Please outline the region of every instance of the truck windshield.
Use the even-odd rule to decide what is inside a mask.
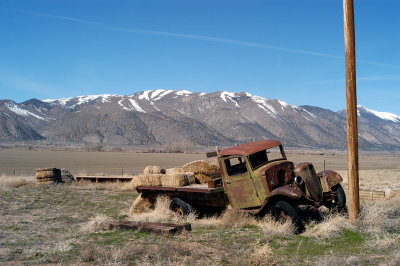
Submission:
[[[253,154],[249,155],[249,160],[251,165],[253,169],[259,168],[259,167],[264,165],[267,163],[272,161],[284,159],[280,150],[279,146],[277,146],[272,148],[260,151]]]

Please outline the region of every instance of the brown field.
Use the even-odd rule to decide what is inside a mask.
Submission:
[[[326,208],[321,208],[323,222],[307,220],[305,232],[296,236],[290,223],[281,224],[276,222],[268,215],[259,220],[230,209],[218,217],[196,218],[194,214],[185,219],[179,218],[168,210],[168,200],[161,198],[155,208],[140,214],[130,214],[129,209],[138,194],[117,183],[76,183],[61,185],[36,185],[34,176],[35,168],[50,167],[68,168],[74,174],[90,174],[119,175],[124,168],[124,174],[134,174],[142,171],[146,165],[159,165],[166,168],[180,166],[190,161],[204,158],[203,154],[148,154],[128,152],[83,152],[48,151],[0,150],[0,264],[12,265],[29,264],[137,265],[267,265],[271,264],[360,265],[398,265],[400,261],[400,198],[396,197],[389,200],[361,203],[361,217],[352,225],[345,216],[327,213]],[[368,155],[360,157],[361,169],[361,186],[378,183],[383,186],[399,188],[399,157]],[[124,220],[166,222],[188,222],[192,224],[192,232],[178,235],[159,235],[131,230],[98,230],[92,225],[99,220]],[[346,159],[345,155],[306,154],[288,152],[288,157],[296,163],[303,161],[313,162],[318,170],[322,170],[324,159],[327,168],[345,173]]]
[[[75,175],[122,175],[122,171],[125,176],[134,175],[142,172],[146,165],[156,165],[166,168],[179,167],[188,162],[205,158],[205,154],[161,153],[110,152],[64,151],[30,150],[6,149],[0,149],[0,175],[10,176],[14,175],[14,170],[16,176],[34,176],[35,168],[43,168],[50,167],[65,168],[71,171]],[[389,189],[396,190],[400,190],[400,155],[374,154],[361,154],[359,159],[360,165],[360,188],[366,190],[370,189],[383,191]],[[324,166],[324,159],[326,169],[338,171],[343,177],[345,187],[347,183],[347,156],[343,153],[335,153],[329,152],[311,153],[287,151],[287,157],[296,163],[307,161],[313,163],[317,171],[323,170]]]

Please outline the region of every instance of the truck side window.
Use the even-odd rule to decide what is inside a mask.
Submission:
[[[226,159],[225,162],[226,167],[228,175],[231,176],[246,173],[247,171],[246,165],[244,160],[240,157],[236,157],[238,158],[234,158]]]

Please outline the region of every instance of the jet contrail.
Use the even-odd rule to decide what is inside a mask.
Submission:
[[[323,57],[339,59],[344,59],[344,56],[340,56],[331,54],[318,52],[284,47],[267,44],[250,42],[211,36],[191,34],[187,34],[170,32],[146,30],[140,29],[119,27],[111,24],[104,23],[65,16],[61,16],[41,13],[24,10],[0,7],[0,9],[10,11],[28,14],[35,16],[68,21],[84,24],[95,26],[105,30],[149,35],[164,36],[197,40],[231,44],[241,46],[250,47],[273,50],[284,52],[309,55]],[[371,61],[359,60],[355,60],[360,63],[400,69],[400,66]]]

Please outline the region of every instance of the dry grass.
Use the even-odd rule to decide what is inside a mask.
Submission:
[[[10,189],[22,187],[27,186],[34,186],[35,182],[36,184],[36,179],[33,177],[26,177],[22,176],[14,177],[16,176],[11,177],[7,176],[0,176],[0,189]]]
[[[240,211],[229,209],[219,216],[200,218],[193,214],[183,220],[168,210],[169,199],[164,197],[158,198],[155,208],[139,214],[128,214],[131,204],[138,195],[130,191],[125,191],[121,185],[105,190],[105,184],[79,184],[51,186],[36,186],[33,179],[24,186],[5,186],[2,178],[0,189],[0,235],[5,237],[0,238],[0,263],[23,264],[59,264],[166,265],[209,265],[218,264],[241,265],[290,264],[341,264],[362,263],[366,264],[399,263],[399,242],[400,224],[399,201],[391,201],[363,204],[359,221],[352,226],[343,215],[324,215],[324,219],[321,223],[312,222],[306,225],[307,231],[300,235],[294,235],[291,223],[282,224],[275,222],[269,215],[259,220]],[[120,219],[161,222],[191,222],[192,232],[172,236],[116,230],[104,231],[93,228],[95,221],[114,220]]]
[[[50,166],[70,169],[75,174],[79,171],[86,174],[116,174],[124,167],[124,175],[140,172],[149,161],[164,168],[173,167],[204,157],[201,155],[176,155],[120,153],[90,153],[92,162],[87,160],[87,153],[23,151],[24,153],[5,151],[8,155],[0,157],[3,168],[12,156],[19,155],[15,169],[24,169],[32,174],[20,177],[0,177],[0,264],[73,264],[152,265],[215,265],[316,264],[320,265],[337,264],[383,264],[400,265],[400,197],[385,201],[362,204],[360,217],[356,224],[350,224],[345,216],[323,212],[323,222],[310,221],[302,235],[294,235],[292,225],[276,223],[269,215],[259,220],[235,210],[228,210],[219,216],[200,218],[193,214],[183,220],[168,210],[169,198],[158,199],[155,209],[138,214],[129,214],[129,210],[138,193],[128,191],[123,183],[95,183],[85,182],[66,185],[37,186],[33,177],[35,168],[49,166],[37,164],[45,158],[51,157]],[[397,157],[361,156],[360,186],[366,188],[400,188],[399,167]],[[173,236],[156,235],[131,231],[94,231],[93,224],[96,220],[113,220],[125,219],[139,221],[188,222],[192,224],[192,232]],[[339,170],[346,180],[345,156],[331,155],[306,155],[292,157],[295,162],[310,161],[321,171],[322,159],[327,159],[327,169]]]

